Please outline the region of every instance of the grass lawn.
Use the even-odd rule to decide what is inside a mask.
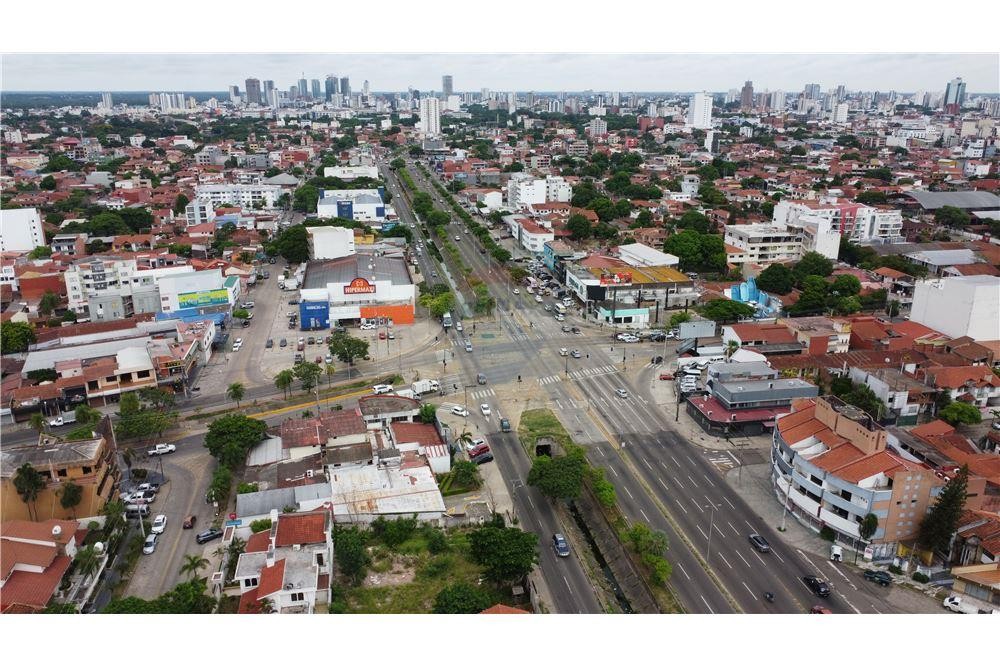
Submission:
[[[553,412],[547,409],[532,409],[522,413],[518,429],[518,435],[523,445],[528,449],[529,453],[533,456],[535,443],[538,438],[547,436],[553,438],[565,452],[572,441],[568,433]]]
[[[365,582],[359,586],[343,588],[343,596],[348,613],[430,613],[433,609],[434,600],[440,590],[453,583],[464,582],[477,586],[482,569],[469,559],[468,534],[469,528],[447,530],[448,550],[438,554],[430,554],[425,536],[418,530],[413,537],[392,550],[373,539],[370,553],[372,560]],[[491,584],[483,583],[494,595],[495,602],[503,601],[501,595],[494,591]]]

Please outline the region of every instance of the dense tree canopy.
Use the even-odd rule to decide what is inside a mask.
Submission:
[[[250,448],[260,442],[264,437],[267,427],[265,422],[238,414],[228,414],[211,422],[205,437],[205,446],[218,462],[233,469],[243,463]]]
[[[484,567],[487,578],[498,584],[504,584],[519,580],[528,574],[538,561],[538,552],[537,548],[538,536],[515,527],[505,527],[490,524],[473,531],[470,535],[471,556],[473,561]]]

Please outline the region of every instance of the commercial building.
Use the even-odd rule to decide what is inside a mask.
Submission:
[[[945,481],[931,468],[900,452],[887,448],[887,432],[865,412],[832,396],[797,402],[790,413],[778,419],[773,435],[771,480],[775,495],[789,513],[812,530],[831,529],[838,539],[852,546],[865,544],[860,535],[860,525],[870,513],[878,519],[878,525],[865,553],[878,561],[896,556],[898,544],[914,538],[927,511]]]
[[[251,78],[245,79],[245,84],[246,104],[261,104],[262,102],[260,80]]]
[[[967,336],[977,341],[991,341],[1000,340],[1000,277],[985,275],[975,275],[918,281],[915,286],[910,319],[955,338]]]
[[[377,166],[369,166],[359,165],[357,166],[347,166],[325,167],[323,176],[327,178],[337,178],[344,181],[351,181],[360,178],[380,179]]]
[[[420,99],[419,104],[419,113],[420,117],[418,129],[426,136],[434,137],[441,134],[440,120],[441,110],[441,103],[437,98],[428,96]]]
[[[317,206],[317,216],[321,218],[332,218],[336,217],[351,220],[369,222],[384,222],[386,214],[386,209],[380,189],[338,190],[320,190]]]
[[[136,258],[113,255],[96,255],[74,261],[64,273],[69,308],[79,315],[85,314],[93,321],[123,319],[142,313],[155,313],[161,310],[157,284],[160,278],[196,272],[193,266],[184,264],[139,268]]]
[[[318,260],[337,259],[355,254],[355,238],[353,229],[341,227],[330,226],[328,227],[307,227],[309,247],[309,255],[311,259]]]
[[[711,129],[712,125],[712,112],[713,100],[712,96],[704,92],[699,92],[692,96],[688,110],[687,124],[696,129]]]
[[[592,257],[579,264],[566,266],[566,290],[586,306],[587,316],[609,324],[642,327],[668,319],[667,309],[696,302],[698,297],[693,280],[670,266],[634,267],[616,258]]]
[[[334,260],[310,262],[305,273],[303,287],[300,292],[300,323],[303,330],[326,329],[338,322],[356,322],[360,320],[391,319],[394,324],[412,324],[414,320],[416,290],[410,278],[405,260],[401,257],[356,254]]]
[[[160,300],[160,310],[164,313],[179,317],[193,314],[204,315],[230,312],[242,294],[239,280],[236,276],[224,277],[220,268],[202,271],[195,271],[161,277],[158,281]]]
[[[25,208],[21,209],[6,209],[0,210],[0,252],[29,252],[37,247],[46,245],[42,222],[38,209],[34,208]]]

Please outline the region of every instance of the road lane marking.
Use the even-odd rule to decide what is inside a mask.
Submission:
[[[652,467],[646,459],[645,457],[641,457],[645,465],[651,470],[652,470]]]
[[[668,487],[666,485],[660,476],[657,479],[658,481],[665,490],[669,491]]]
[[[698,526],[696,524],[696,527],[702,535],[706,540],[708,539],[708,535]]]
[[[614,466],[609,465],[608,467],[615,476],[617,477],[619,476],[618,474],[613,467]]]
[[[713,509],[713,510],[717,510],[718,508],[713,501],[706,495],[708,494],[703,494],[703,497],[707,500],[709,504]]]
[[[681,508],[684,512],[686,514],[688,513],[686,509],[677,497],[674,497],[675,501]]]
[[[713,482],[708,477],[708,476],[703,473],[702,473],[708,483],[713,487],[715,486]]]
[[[670,457],[679,468],[679,463],[676,458],[672,455],[669,455]]]
[[[726,522],[732,529],[737,537],[739,536],[739,531],[727,520]]]
[[[736,509],[734,505],[729,501],[727,497],[723,496],[723,500],[728,504],[729,504],[731,508],[735,510]]]
[[[784,564],[784,560],[780,557],[780,555],[772,549],[771,553],[773,553],[779,560],[782,564]]]
[[[564,581],[566,584],[567,588],[570,592],[572,595],[572,588],[569,583],[567,578],[564,574],[563,576]]]
[[[749,568],[751,567],[749,563],[742,555],[739,551],[735,551],[736,554],[747,566]]]
[[[872,609],[877,613],[880,614],[884,613],[882,612],[873,604],[871,604]]]
[[[624,489],[631,499],[634,500],[634,497],[629,490],[627,486],[624,487]]]
[[[683,566],[679,561],[677,564],[680,569],[686,578],[691,582],[691,578],[686,571]]]
[[[648,523],[649,522],[651,521],[642,508],[640,508],[640,512]]]
[[[760,561],[766,568],[766,564],[762,557],[754,550],[750,552],[757,557]]]
[[[692,465],[697,465],[693,459],[691,459],[691,457],[686,454],[685,453],[685,457],[689,460]]]
[[[672,476],[675,481],[681,488],[686,488],[680,481],[676,476]]]
[[[752,532],[758,532],[754,529],[753,525],[748,522],[749,521],[744,520],[744,521],[750,528]]]
[[[697,482],[689,475],[687,475],[688,478],[691,482],[694,487],[697,488]]]
[[[733,569],[733,567],[724,556],[722,552],[720,551],[721,552],[717,552],[719,557],[723,560],[730,569]]]
[[[742,584],[753,597],[756,602],[758,599],[756,595],[755,595],[751,589],[747,586],[745,582],[741,582]]]
[[[738,466],[742,465],[741,464],[741,463],[737,457],[731,452],[727,452],[727,453],[733,460],[736,464]]]
[[[700,597],[707,608],[709,609],[710,613],[715,614],[715,613],[709,605],[703,596],[698,596]]]

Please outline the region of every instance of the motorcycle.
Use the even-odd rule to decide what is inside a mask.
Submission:
[[[773,593],[769,592],[765,592],[764,595],[765,600],[769,602],[769,603],[773,603],[774,601],[774,597]]]

